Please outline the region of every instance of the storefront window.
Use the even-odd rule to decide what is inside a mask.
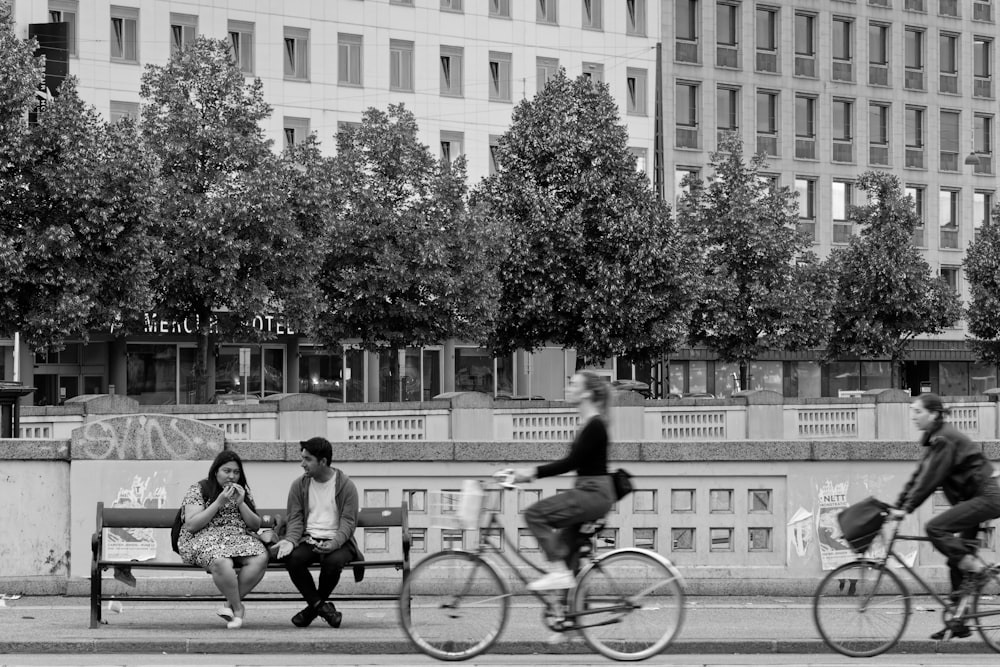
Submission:
[[[739,364],[735,363],[728,363],[716,362],[714,376],[715,385],[713,395],[718,398],[729,398],[737,389],[737,382],[740,376]],[[702,391],[707,391],[704,387],[697,389],[695,387],[694,378],[692,377],[691,392]],[[695,363],[702,365],[706,362],[692,362],[692,376],[694,370]]]
[[[781,361],[757,361],[751,363],[749,369],[750,375],[747,388],[757,390],[768,390],[776,392],[779,394],[783,394],[783,374]]]
[[[494,359],[491,350],[480,348],[469,348],[455,347],[455,391],[473,391],[492,394],[510,398],[513,394],[513,355],[507,355]]]
[[[163,405],[177,403],[177,346],[172,344],[128,344],[127,349],[127,395],[143,405]]]
[[[861,390],[861,386],[860,363],[856,361],[850,362],[838,362],[837,361],[829,363],[829,387],[830,395],[834,397],[840,396],[842,391],[847,392],[857,392]]]
[[[800,361],[791,363],[797,378],[797,396],[813,398],[821,396],[822,378],[821,365],[817,362]]]
[[[366,402],[365,384],[366,378],[366,354],[364,350],[356,349],[349,349],[345,351],[346,365],[345,373],[346,381],[346,398],[347,402]]]
[[[998,384],[998,377],[997,366],[991,364],[976,362],[971,362],[969,365],[970,387],[972,395],[983,394],[986,390],[997,388],[1000,384]]]
[[[892,365],[890,361],[865,361],[861,363],[861,389],[866,390],[891,388],[892,384]]]
[[[964,396],[969,394],[969,363],[964,361],[956,362],[941,361],[939,364],[939,390],[942,396]]]
[[[284,392],[284,348],[270,348],[256,345],[247,347],[251,350],[249,374],[246,378],[240,376],[239,355],[240,346],[224,346],[220,348],[216,363],[216,394],[245,394],[260,397]],[[247,382],[246,388],[243,387],[243,382]]]
[[[343,377],[343,355],[340,348],[330,349],[301,347],[300,352],[298,386],[297,391],[301,393],[312,393],[322,396],[328,400],[338,402],[342,401],[344,396]]]

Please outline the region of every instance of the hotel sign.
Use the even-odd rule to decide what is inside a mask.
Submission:
[[[145,313],[143,333],[170,334],[196,334],[199,329],[199,319],[196,315],[179,321],[160,318],[156,313]],[[243,323],[248,327],[266,333],[280,335],[293,335],[297,333],[287,325],[283,318],[273,315],[256,315],[250,321]],[[214,316],[209,325],[210,332],[218,333],[218,320]]]

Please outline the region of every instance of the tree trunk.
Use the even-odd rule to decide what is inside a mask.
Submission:
[[[749,360],[739,360],[739,385],[736,389],[739,391],[745,391],[749,389]]]

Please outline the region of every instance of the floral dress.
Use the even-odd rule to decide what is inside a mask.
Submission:
[[[248,532],[248,528],[239,511],[238,507],[232,503],[226,503],[215,515],[206,526],[196,533],[192,533],[181,527],[178,539],[178,550],[183,562],[207,569],[215,559],[257,555],[265,553],[265,547],[259,539]],[[202,497],[200,484],[196,483],[188,489],[182,501],[182,506],[196,505],[207,506]],[[247,490],[248,501],[253,499]]]

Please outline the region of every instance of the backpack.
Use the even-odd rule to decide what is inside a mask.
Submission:
[[[171,544],[173,551],[179,554],[179,548],[178,544],[180,532],[184,522],[183,515],[184,508],[182,505],[178,510],[171,528]],[[207,480],[201,480],[199,483],[203,503],[207,503],[207,495],[206,490]]]

